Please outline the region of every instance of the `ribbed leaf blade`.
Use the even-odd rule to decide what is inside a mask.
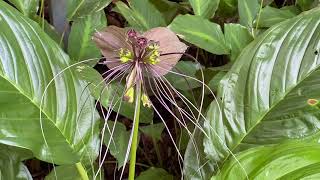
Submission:
[[[189,0],[190,3],[192,7],[194,12],[195,12],[195,15],[201,16],[205,18],[210,18],[214,16],[215,12],[218,8],[220,0]]]
[[[92,13],[98,12],[98,11],[102,10],[112,2],[112,0],[68,0],[67,3],[67,18],[70,20],[85,16],[89,15]]]
[[[0,179],[5,179],[26,180],[32,180],[32,177],[26,166],[21,162],[27,158],[33,157],[31,152],[24,149],[20,148],[13,147],[0,144]]]
[[[70,58],[77,62],[88,59],[97,58],[97,60],[93,61],[89,64],[95,64],[95,62],[98,62],[100,56],[100,51],[96,46],[92,40],[93,33],[107,26],[107,20],[104,11],[100,11],[91,14],[82,18],[79,18],[74,21],[71,30],[69,37],[68,46],[68,53],[70,56]]]
[[[222,31],[220,25],[213,23],[206,19],[204,19],[198,16],[188,15],[178,15],[168,27],[173,31],[180,37],[185,40],[205,50],[215,54],[229,54],[229,49],[225,42],[225,39]]]
[[[23,147],[32,151],[36,157],[42,160],[52,162],[59,164],[80,162],[81,157],[94,159],[97,153],[98,135],[97,127],[98,125],[95,115],[94,103],[84,85],[70,69],[57,76],[70,62],[68,57],[52,39],[43,32],[39,26],[33,21],[23,16],[3,1],[0,1],[0,25],[2,29],[0,33],[0,109],[1,114],[0,125],[2,130],[0,133],[0,142],[8,145]],[[53,80],[50,86],[47,85]],[[40,120],[40,112],[42,117]]]
[[[306,13],[272,27],[248,46],[243,51],[232,68],[221,82],[219,94],[222,100],[219,107],[214,101],[209,108],[205,126],[210,138],[204,138],[205,151],[210,158],[220,164],[227,158],[231,156],[229,151],[236,152],[255,146],[269,144],[274,144],[289,140],[303,139],[318,140],[320,125],[319,121],[320,117],[318,108],[307,103],[309,99],[320,99],[320,82],[318,77],[320,76],[320,58],[319,54],[320,44],[320,21],[319,17],[320,13],[320,9],[316,9]]]
[[[307,178],[305,179],[318,179],[315,177],[319,177],[320,153],[320,145],[317,143],[287,143],[274,146],[260,147],[251,149],[247,151],[242,152],[236,156],[237,160],[233,159],[226,162],[217,176],[214,177],[210,180],[238,179],[250,179],[254,180],[275,179],[287,180]]]
[[[39,6],[39,0],[9,0],[9,2],[10,2],[25,15],[28,16],[33,16],[37,13]]]

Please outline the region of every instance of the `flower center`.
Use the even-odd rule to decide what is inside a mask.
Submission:
[[[140,35],[135,31],[131,29],[127,33],[127,40],[132,46],[132,50],[125,49],[121,48],[118,53],[120,58],[120,61],[123,63],[133,62],[138,61],[144,64],[156,65],[160,62],[160,58],[159,43],[148,39],[142,36],[138,36]]]

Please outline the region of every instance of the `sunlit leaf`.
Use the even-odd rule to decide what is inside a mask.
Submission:
[[[178,15],[168,27],[175,32],[179,37],[191,43],[196,45],[201,48],[215,54],[229,54],[229,49],[225,43],[225,39],[220,26],[218,24],[210,22],[210,21],[202,18],[198,16],[188,15]]]
[[[89,93],[85,88],[85,83],[79,80],[74,72],[67,70],[58,76],[55,76],[69,65],[70,61],[68,57],[52,39],[33,21],[23,16],[16,10],[3,1],[0,1],[0,24],[1,28],[0,37],[0,107],[1,116],[0,121],[1,132],[0,130],[0,142],[9,145],[22,147],[31,150],[38,159],[59,164],[80,162],[80,159],[94,160],[97,154],[96,146],[99,142],[97,129],[98,123],[94,106],[94,102]]]

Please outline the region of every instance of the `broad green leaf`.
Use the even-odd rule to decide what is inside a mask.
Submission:
[[[176,64],[176,66],[171,70],[176,73],[178,73],[177,74],[171,73],[169,73],[165,76],[172,85],[173,86],[178,89],[181,90],[187,91],[201,86],[201,83],[198,82],[193,79],[191,78],[193,78],[197,79],[196,75],[197,71],[201,68],[201,64],[200,66],[199,63],[197,63],[189,61],[181,61]],[[179,72],[179,74],[183,74],[182,75],[178,75]]]
[[[179,37],[205,50],[212,53],[217,54],[229,54],[229,49],[225,42],[225,39],[220,26],[217,24],[211,22],[198,16],[188,15],[178,15],[168,27],[175,32]]]
[[[320,1],[318,0],[297,0],[296,3],[301,9],[303,11],[305,11],[313,8],[319,5],[320,3]]]
[[[112,106],[113,110],[124,116],[133,120],[134,118],[134,112],[135,108],[134,103],[129,103],[121,99],[124,93],[125,88],[123,84],[119,82],[114,82],[106,84],[100,74],[94,69],[88,66],[84,65],[78,65],[76,70],[82,80],[86,81],[89,85],[88,87],[92,95],[95,99],[100,101],[105,108]],[[153,120],[154,112],[152,108],[142,107],[140,109],[140,123],[149,123]]]
[[[53,170],[47,177],[46,175],[45,180],[57,180],[55,179],[62,180],[84,180],[81,177],[77,168],[76,165],[63,165],[55,168],[55,173]]]
[[[163,123],[159,123],[157,124],[151,124],[147,126],[142,126],[139,128],[141,132],[142,132],[147,135],[153,138],[158,141],[159,140],[161,139],[161,135],[165,127]]]
[[[152,28],[162,26],[166,26],[167,24],[165,19],[164,16],[150,0],[131,0],[129,3],[129,7],[124,3],[120,1],[116,2],[117,11],[119,11],[125,18],[128,22],[130,26],[139,30],[146,31]]]
[[[9,0],[9,2],[13,4],[16,8],[24,14],[24,15],[32,17],[33,16],[37,13],[39,6],[39,0]]]
[[[170,174],[165,170],[161,168],[156,168],[152,167],[147,170],[142,172],[136,179],[137,180],[149,180],[153,179],[160,180],[174,180],[174,176]]]
[[[84,167],[79,166],[79,164],[73,164],[69,165],[64,165],[56,166],[54,171],[52,170],[45,178],[45,180],[84,180],[84,178],[94,179],[95,176],[97,172],[98,165],[96,164],[91,165],[87,167],[82,168]],[[103,180],[104,174],[103,169],[100,170],[99,173],[96,178],[96,180]],[[91,169],[94,168],[94,170]]]
[[[224,71],[220,71],[209,81],[208,86],[211,88],[209,89],[216,90],[217,90],[220,82],[222,79],[226,74],[226,72]]]
[[[194,132],[192,138],[190,138],[184,157],[184,164],[183,162],[184,168],[184,177],[189,180],[189,179],[196,180],[206,180],[211,178],[212,174],[215,169],[215,164],[212,160],[207,158],[207,156],[204,152],[204,147],[202,141],[204,137],[204,135],[197,127]]]
[[[125,126],[121,123],[120,122],[108,121],[106,127],[105,125],[104,144],[109,148],[111,155],[115,157],[117,160],[118,164],[118,168],[120,168],[126,163],[125,160],[127,149],[129,146],[128,144],[130,139],[131,131],[127,131]],[[128,162],[130,159],[129,157]]]
[[[218,8],[220,0],[189,0],[190,3],[192,7],[195,14],[196,15],[206,18],[210,18],[214,16],[215,13]]]
[[[95,159],[98,151],[96,144],[99,144],[98,133],[98,123],[94,106],[94,101],[90,96],[89,91],[85,89],[85,83],[77,78],[76,74],[69,69],[57,76],[61,71],[69,65],[70,61],[68,57],[52,39],[33,21],[21,15],[18,11],[2,1],[0,1],[0,25],[1,29],[0,36],[0,109],[1,116],[0,121],[0,143],[21,147],[31,150],[38,159],[59,164],[79,162],[81,158],[84,159]]]
[[[238,2],[238,10],[240,19],[240,23],[245,26],[249,28],[252,28],[253,26],[253,22],[255,19],[258,13],[260,8],[259,1],[257,0],[241,0],[239,1]]]
[[[43,30],[48,34],[51,39],[52,39],[57,43],[63,48],[62,38],[61,36],[56,30],[47,20],[43,20],[43,18],[39,16],[34,16],[32,19],[37,22],[41,27],[43,22],[43,28],[44,28]]]
[[[175,2],[173,2],[166,0],[149,0],[161,13],[164,17],[167,24],[169,24],[174,18],[178,12],[179,6],[179,4]]]
[[[231,69],[221,82],[217,98],[222,100],[218,107],[216,102],[212,103],[208,110],[207,116],[207,120],[204,125],[207,130],[208,138],[204,138],[205,151],[210,158],[220,164],[231,156],[229,151],[236,152],[255,146],[270,144],[275,144],[290,140],[307,139],[315,141],[319,141],[320,118],[319,113],[319,109],[308,104],[309,99],[320,99],[320,78],[320,58],[319,54],[320,44],[320,9],[316,9],[309,12],[304,13],[296,17],[278,24],[272,27],[247,46],[243,51]]]
[[[212,180],[239,179],[261,180],[274,179],[288,180],[299,179],[318,179],[314,177],[320,177],[320,145],[317,143],[287,143],[274,146],[259,147],[248,150],[236,155],[237,160],[233,159],[228,160],[221,169],[217,176],[212,177]]]
[[[259,21],[257,21],[258,25],[258,27],[271,27],[271,26],[288,19],[292,18],[296,16],[300,13],[298,9],[294,6],[287,6],[280,9],[268,6],[267,6],[262,9]]]
[[[241,52],[243,48],[249,44],[253,39],[252,35],[250,33],[247,28],[239,24],[235,24],[229,23],[231,24],[225,24],[224,27],[225,37],[227,45],[228,45],[231,50],[230,59],[234,62]]]
[[[86,16],[91,14],[102,10],[109,5],[112,1],[113,0],[68,0],[67,3],[67,16],[69,20],[73,20],[80,17]]]
[[[19,148],[4,145],[0,144],[0,179],[25,180],[32,180],[32,177],[26,166],[20,161],[22,161],[28,158],[32,157],[32,155],[29,151]]]
[[[79,18],[74,21],[72,25],[71,31],[69,36],[68,47],[68,52],[70,56],[70,58],[77,62],[83,60],[95,58],[97,58],[97,60],[89,63],[94,65],[98,61],[101,56],[100,51],[93,42],[92,40],[92,36],[95,32],[100,30],[104,27],[107,26],[107,20],[104,11],[100,11],[91,14],[82,18]]]

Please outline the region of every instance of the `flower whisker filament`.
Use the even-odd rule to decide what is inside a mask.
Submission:
[[[200,124],[199,119],[203,117],[202,110],[204,91],[204,80],[200,81],[203,85],[202,96],[200,104],[200,108],[196,106],[187,98],[174,88],[164,76],[172,70],[186,50],[187,46],[179,40],[175,34],[167,28],[155,28],[141,34],[133,30],[127,30],[113,26],[109,26],[105,30],[95,34],[93,39],[105,57],[119,57],[112,59],[114,62],[104,62],[109,69],[120,67],[120,69],[125,67],[129,70],[125,72],[120,70],[114,74],[121,72],[121,76],[125,76],[125,88],[121,99],[129,103],[134,103],[135,108],[132,129],[125,158],[125,164],[130,157],[129,180],[133,180],[135,175],[135,164],[137,145],[138,131],[140,112],[140,106],[145,106],[153,109],[164,124],[175,147],[180,161],[184,160],[164,119],[149,97],[153,95],[162,106],[182,127],[186,129],[189,136],[192,140],[192,133],[188,128],[187,123],[191,122],[207,136]],[[113,102],[112,100],[105,119],[109,118]],[[173,105],[172,107],[177,109],[177,112],[173,112],[167,103]],[[186,79],[191,77],[186,76],[180,76]],[[123,166],[121,176],[122,177],[124,170]],[[110,139],[108,145],[109,146],[112,139]]]

